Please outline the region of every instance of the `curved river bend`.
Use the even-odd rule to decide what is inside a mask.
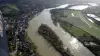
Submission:
[[[39,26],[43,23],[43,24],[47,24],[50,28],[51,27],[54,32],[59,36],[60,40],[62,40],[63,44],[64,44],[65,48],[68,47],[73,55],[76,56],[96,56],[93,54],[85,47],[76,39],[68,33],[63,30],[60,26],[56,26],[52,23],[51,16],[50,12],[48,12],[52,9],[46,9],[44,10],[38,15],[29,22],[28,34],[29,36],[38,48],[37,51],[41,54],[39,55],[46,56],[61,56],[59,52],[56,51],[53,47],[49,45],[47,41],[41,36],[39,35],[37,31],[38,31]]]

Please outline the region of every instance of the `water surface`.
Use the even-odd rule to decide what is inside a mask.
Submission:
[[[33,41],[36,45],[38,48],[38,52],[43,56],[62,56],[56,51],[55,50],[52,46],[51,48],[50,45],[46,42],[48,41],[44,40],[44,38],[40,35],[37,33],[38,29],[38,28],[42,23],[45,24],[46,24],[50,27],[51,27],[54,32],[58,35],[60,39],[63,43],[65,48],[67,48],[68,47],[73,55],[76,56],[96,56],[93,54],[85,47],[76,39],[67,32],[65,32],[60,26],[56,27],[52,22],[51,17],[51,15],[49,11],[52,9],[46,9],[42,11],[39,15],[32,19],[29,23],[28,34]]]

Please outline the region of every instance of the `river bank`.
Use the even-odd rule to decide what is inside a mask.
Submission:
[[[48,44],[48,42],[44,39],[43,38],[43,37],[38,34],[36,30],[35,32],[32,26],[29,26],[28,30],[28,34],[30,37],[32,41],[33,43],[34,41],[34,43],[37,47],[37,52],[42,56],[62,56],[57,52],[56,52],[52,46]]]
[[[42,23],[47,25],[51,28],[52,28],[53,31],[58,35],[60,40],[63,42],[64,46],[64,47],[68,47],[73,55],[76,56],[95,56],[86,48],[76,39],[67,32],[64,31],[61,27],[57,26],[54,25],[52,19],[51,21],[51,17],[50,10],[52,9],[46,9],[42,11],[39,15],[35,16],[36,17],[32,19],[29,23],[28,34],[32,40],[36,45],[37,47],[38,45],[38,51],[42,53],[41,54],[45,55],[43,56],[47,55],[48,56],[48,54],[51,54],[49,55],[51,56],[52,55],[53,56],[55,52],[54,53],[54,49],[53,51],[51,50],[51,52],[50,50],[50,48],[45,49],[47,48],[45,47],[49,47],[48,46],[46,43],[48,43],[45,41],[45,38],[44,40],[42,36],[37,33],[39,32],[37,32],[39,27]],[[59,55],[57,51],[57,54],[54,56],[58,55],[59,56],[60,54]],[[47,46],[43,45],[45,42],[46,45]],[[50,52],[49,53],[47,54],[47,53],[49,50]],[[46,17],[43,17],[44,16]]]
[[[62,42],[59,38],[52,30],[52,29],[45,24],[41,24],[41,25],[38,30],[38,33],[44,37],[44,39],[46,39],[58,52],[61,53],[62,56],[73,56],[70,52],[68,48],[66,47],[65,49]]]

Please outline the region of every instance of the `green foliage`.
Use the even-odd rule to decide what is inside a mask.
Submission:
[[[15,49],[16,48],[12,45],[10,45],[9,49],[10,51],[14,51]]]
[[[12,4],[8,4],[4,6],[3,6],[0,8],[2,12],[3,16],[14,16],[18,15],[19,11],[18,7],[16,5]]]
[[[24,56],[24,54],[22,52],[18,51],[17,50],[16,56]]]
[[[28,40],[30,44],[30,49],[34,52],[36,56],[40,56],[40,55],[37,51],[37,47],[32,41],[28,35],[27,33],[26,35],[26,40]]]
[[[26,35],[26,40],[28,40],[30,42],[31,46],[30,46],[32,50],[36,51],[37,48],[32,41],[28,35],[27,33]]]
[[[81,29],[75,26],[64,24],[65,25],[61,25],[61,26],[64,30],[69,32],[70,33],[74,36],[76,37],[86,35],[86,36],[90,36],[88,33]]]

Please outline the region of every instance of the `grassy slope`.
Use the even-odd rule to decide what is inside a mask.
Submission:
[[[71,19],[70,17],[73,17],[71,13],[73,13],[75,17],[81,18],[79,19],[80,20],[80,22],[82,21],[82,22],[85,22],[85,24],[86,26],[83,26],[81,27],[81,26],[75,26],[81,28],[83,30],[94,36],[97,37],[98,39],[100,39],[100,34],[99,33],[100,33],[100,26],[96,25],[96,24],[89,21],[86,17],[86,16],[84,16],[85,15],[80,12],[80,11],[71,10],[70,12],[68,9],[66,13],[66,9],[65,12],[63,10],[60,11],[60,10],[58,11],[56,10],[56,12],[59,12],[56,14],[56,13],[55,14],[56,14],[55,17],[56,15],[59,15],[57,16],[60,19],[63,18],[63,14],[62,13],[64,12],[65,13],[68,15],[66,18],[64,17],[64,20],[68,21],[68,20],[66,20],[68,16]],[[81,30],[78,30],[78,32],[77,33],[75,33],[77,35],[81,34],[82,36],[83,32]],[[71,29],[74,30],[76,32],[77,30],[74,29]],[[73,23],[70,23],[70,24],[73,24]],[[61,16],[60,14],[62,14]],[[79,23],[80,25],[81,23]],[[65,15],[64,15],[65,16]],[[63,20],[63,19],[62,20]],[[81,32],[81,33],[80,33]],[[81,34],[82,33],[82,34]]]
[[[74,14],[74,16],[79,16],[81,18],[81,20],[85,20],[85,23],[88,25],[89,24],[91,27],[88,26],[78,27],[78,26],[71,25],[73,24],[68,22],[68,20],[66,20],[67,23],[64,23],[65,22],[65,19],[67,19],[67,17],[69,16],[69,17],[74,17],[70,13],[68,15],[66,18],[64,18],[64,20],[63,19],[61,20],[62,17],[59,16],[59,18],[54,17],[56,16],[56,14],[53,14],[54,15],[53,19],[55,20],[56,19],[56,20],[59,19],[58,21],[63,29],[71,34],[73,36],[77,38],[77,37],[80,37],[81,36],[84,37],[84,39],[86,38],[88,40],[90,41],[91,40],[85,37],[91,37],[91,36],[94,36],[97,37],[97,38],[100,37],[100,29],[99,29],[99,26],[94,23],[92,23],[88,19],[85,19],[81,13],[79,13],[79,11],[71,11],[71,13],[73,13]],[[95,51],[95,54],[98,55],[100,53],[100,51]],[[98,39],[96,43],[98,43],[99,41]],[[90,48],[94,52],[92,49]],[[96,28],[98,28],[96,29]],[[60,12],[61,13],[61,12]],[[67,13],[67,12],[66,13]],[[58,13],[59,14],[59,13]],[[71,18],[70,18],[71,19]],[[61,21],[60,20],[61,20]],[[63,22],[62,22],[63,21]],[[87,22],[87,23],[86,22]],[[93,37],[94,38],[94,37]],[[83,39],[82,40],[83,40]],[[86,40],[85,40],[86,41]]]

